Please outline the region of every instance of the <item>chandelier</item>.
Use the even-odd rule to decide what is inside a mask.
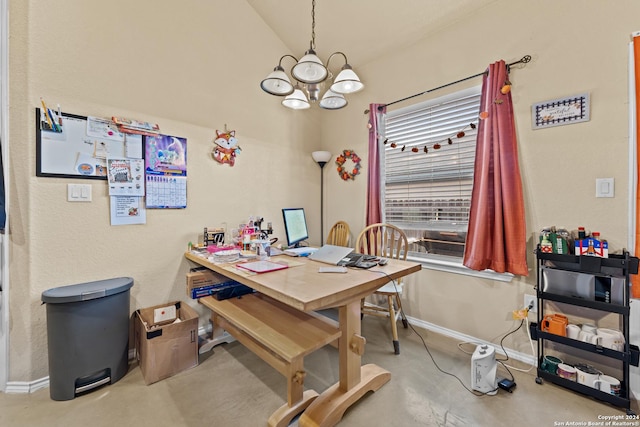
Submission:
[[[283,55],[274,69],[260,85],[263,90],[272,95],[285,97],[282,103],[285,107],[296,109],[310,109],[310,102],[317,102],[320,98],[319,107],[332,110],[343,108],[348,104],[344,95],[359,91],[365,87],[348,63],[346,55],[342,52],[335,52],[330,55],[325,66],[315,52],[315,0],[312,0],[312,25],[310,47],[300,60],[289,54]],[[325,82],[333,77],[329,67],[330,60],[337,55],[342,55],[345,63],[327,91],[319,98]],[[282,66],[282,61],[286,58],[291,58],[297,62],[290,70],[290,75],[297,81],[294,87]]]

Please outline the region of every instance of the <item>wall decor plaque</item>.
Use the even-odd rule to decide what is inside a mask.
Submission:
[[[590,98],[588,93],[541,102],[532,105],[532,127],[534,130],[544,128],[571,124],[588,121],[590,120]]]

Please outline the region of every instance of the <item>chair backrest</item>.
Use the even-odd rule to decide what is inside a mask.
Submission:
[[[333,225],[328,234],[326,243],[331,245],[348,247],[350,239],[350,230],[349,226],[346,222],[342,221],[338,221]]]
[[[355,250],[360,253],[390,258],[406,260],[408,249],[408,240],[404,232],[397,227],[390,224],[380,223],[376,223],[368,226],[363,229],[357,238],[356,243]]]

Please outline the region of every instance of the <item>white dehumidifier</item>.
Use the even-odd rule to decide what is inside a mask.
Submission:
[[[497,363],[495,357],[495,350],[493,347],[486,345],[478,345],[473,354],[471,360],[471,377],[472,389],[487,394],[492,395],[496,394],[498,389],[496,376],[497,370]]]

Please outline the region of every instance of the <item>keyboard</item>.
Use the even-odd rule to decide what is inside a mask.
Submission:
[[[357,253],[350,253],[338,263],[338,266],[354,267],[363,262],[372,261],[378,258],[376,256],[368,255]]]

